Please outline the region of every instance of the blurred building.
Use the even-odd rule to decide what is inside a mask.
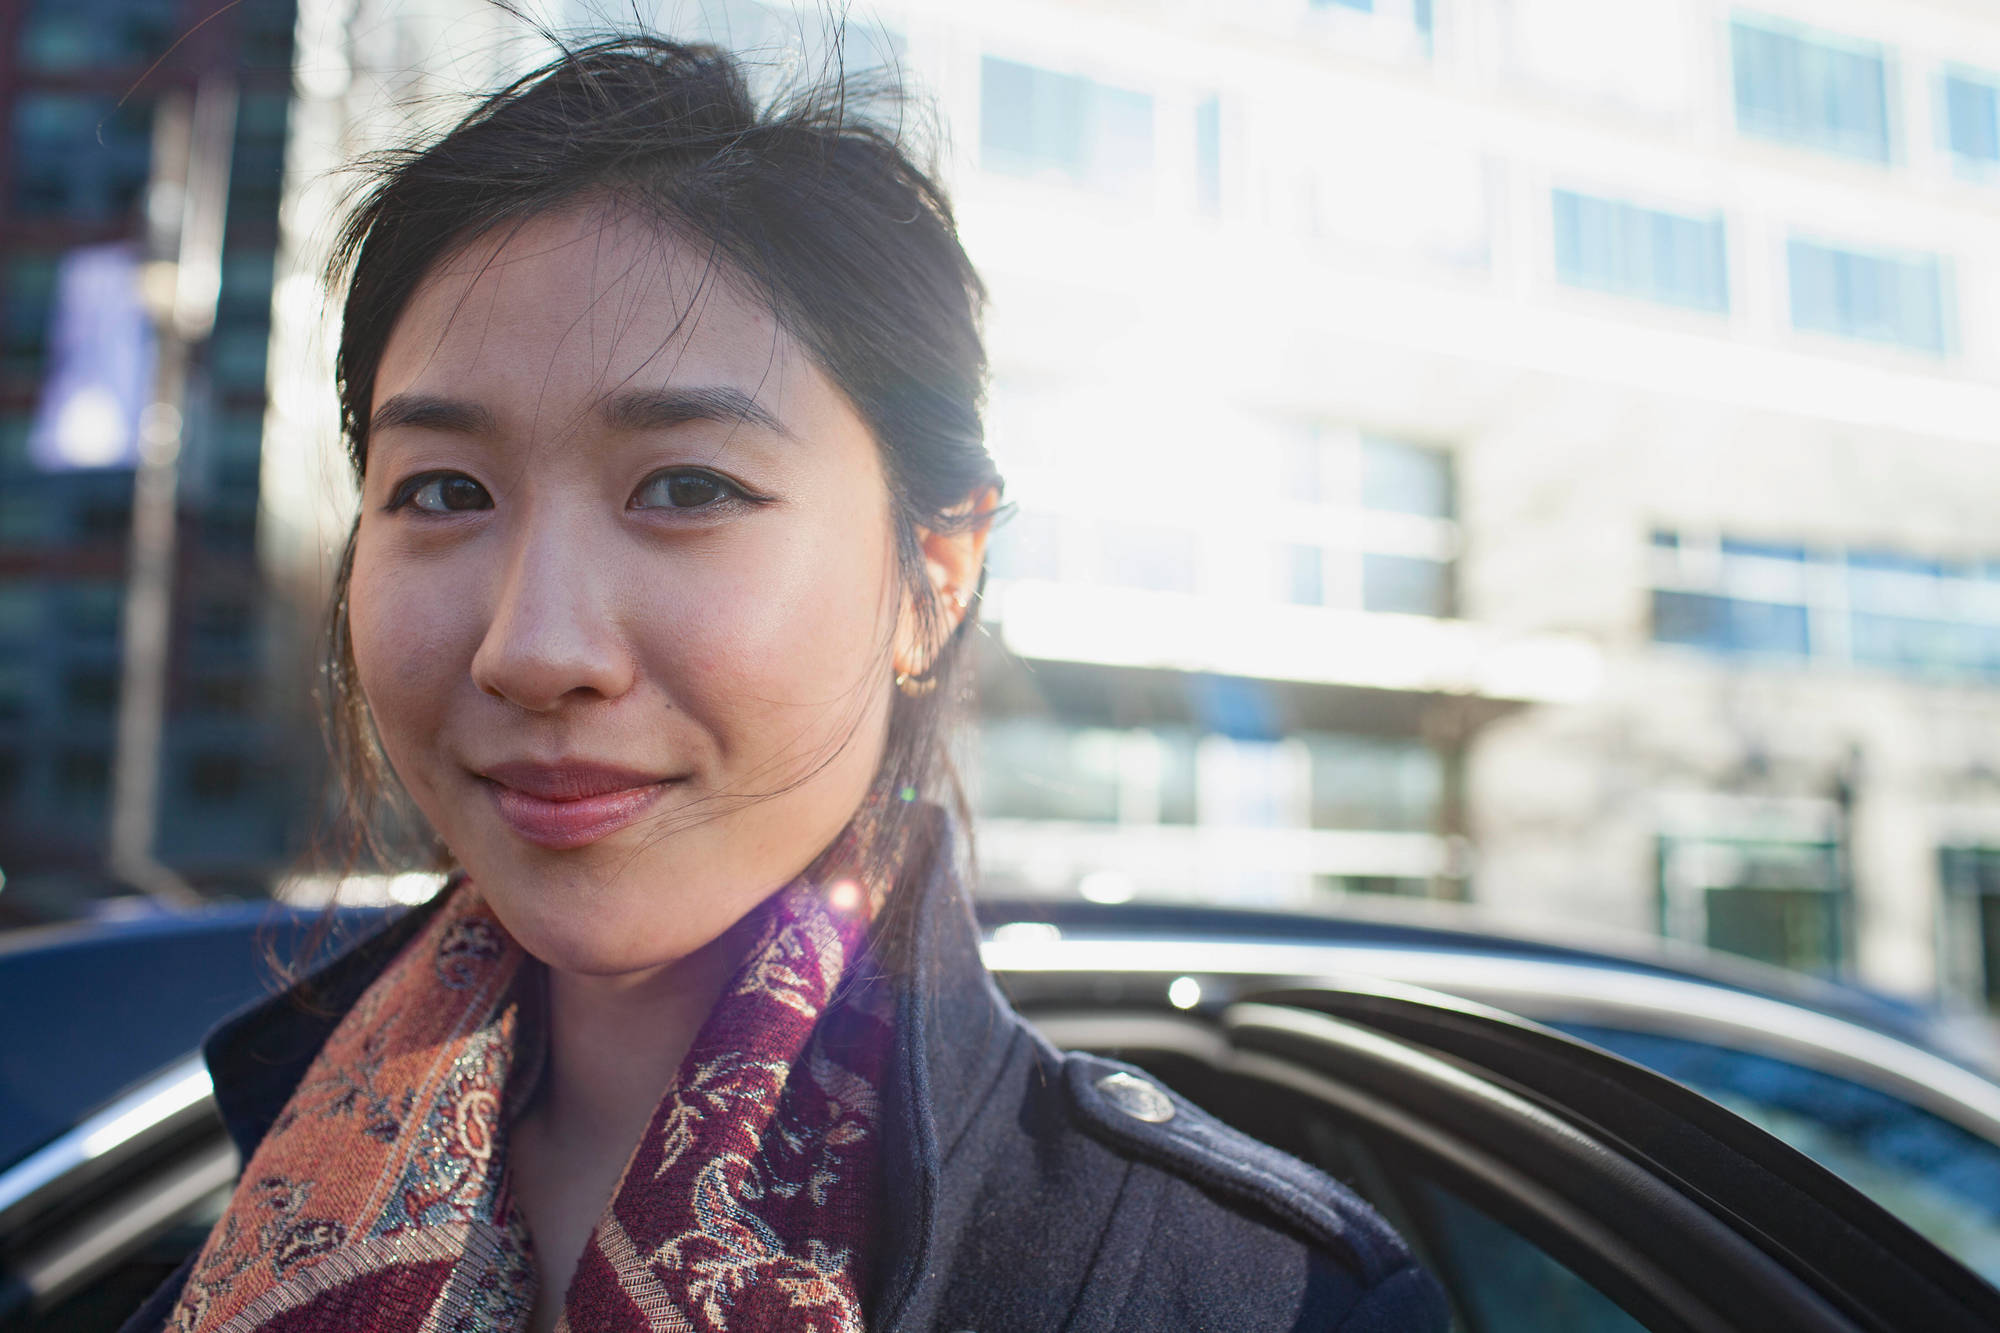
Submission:
[[[1516,0],[1266,1],[1220,5],[905,6],[908,63],[938,89],[957,139],[957,189],[969,242],[995,290],[993,436],[1021,512],[1000,541],[989,617],[1023,666],[991,671],[981,789],[988,877],[1055,891],[1229,895],[1306,904],[1358,889],[1455,894],[1550,921],[1630,927],[1967,1005],[2000,1003],[2000,469],[2000,287],[2000,16],[1975,3]]]
[[[897,63],[938,101],[965,235],[993,290],[991,435],[1017,511],[995,541],[981,745],[968,757],[992,889],[1333,906],[1363,892],[1465,898],[1554,921],[1649,931],[1965,1005],[2000,1002],[2000,545],[1992,528],[1999,426],[2000,16],[1972,0],[1649,0],[1186,0],[1170,5],[895,0],[850,15],[849,56]],[[336,203],[319,170],[522,56],[474,0],[305,0],[287,246],[302,259],[279,284],[279,343],[325,337],[304,259]],[[823,15],[744,1],[656,5],[661,27],[809,63]],[[266,539],[274,562],[324,554],[342,526],[304,451],[266,452]],[[290,439],[331,439],[305,378],[274,405]],[[622,17],[602,4],[551,5],[558,22]]]
[[[146,198],[155,147],[154,107],[209,77],[235,95],[225,236],[215,332],[193,351],[180,482],[179,537],[157,854],[200,885],[250,887],[285,850],[307,788],[264,714],[263,600],[255,544],[269,315],[292,66],[293,0],[25,0],[0,6],[0,871],[7,875],[6,903],[62,911],[64,898],[102,891],[120,674],[120,628],[136,451],[132,419],[106,412],[78,449],[36,438],[57,369],[49,341],[51,326],[119,303],[117,283],[58,315],[59,275],[76,255],[142,260],[146,210],[173,202]],[[102,340],[81,345],[84,361],[103,353]]]

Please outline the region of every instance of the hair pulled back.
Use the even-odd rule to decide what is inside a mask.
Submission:
[[[876,883],[887,884],[922,834],[921,797],[964,803],[946,751],[946,720],[964,694],[967,643],[979,603],[948,633],[923,565],[918,530],[953,531],[979,519],[961,511],[966,499],[1001,481],[984,443],[981,408],[987,368],[980,328],[984,288],[959,242],[949,201],[933,174],[904,151],[898,127],[869,119],[860,106],[902,100],[878,78],[867,85],[839,76],[759,102],[738,59],[718,48],[630,34],[579,45],[488,97],[439,139],[372,159],[373,183],[339,234],[328,276],[332,291],[346,283],[336,374],[344,439],[357,480],[366,473],[376,373],[389,336],[412,294],[437,265],[484,235],[587,200],[599,200],[709,245],[722,271],[762,299],[873,430],[891,495],[900,586],[934,655],[926,674],[938,687],[918,697],[898,694],[861,845]],[[353,836],[367,839],[399,798],[357,684],[346,613],[354,544],[351,532],[335,585],[329,639],[328,733]]]

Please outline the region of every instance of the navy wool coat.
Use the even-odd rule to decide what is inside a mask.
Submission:
[[[883,1114],[884,1203],[867,1324],[878,1333],[1071,1333],[1304,1330],[1350,1333],[1442,1333],[1449,1323],[1442,1292],[1385,1222],[1352,1192],[1313,1168],[1231,1129],[1126,1065],[1053,1049],[1009,1006],[980,962],[975,925],[946,853],[935,857],[917,909],[915,963],[897,983],[897,1027]],[[203,1048],[226,1127],[247,1162],[340,1018],[429,915],[418,907],[308,978],[317,1003],[303,1006],[296,987],[224,1021]],[[153,1333],[165,1326],[192,1259],[127,1322],[124,1333]]]

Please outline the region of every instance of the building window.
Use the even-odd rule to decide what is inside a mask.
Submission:
[[[66,71],[95,66],[145,66],[161,56],[185,30],[179,0],[37,0],[29,11],[20,46],[19,63],[25,67],[49,71]]]
[[[189,691],[194,711],[216,716],[248,716],[253,712],[255,695],[254,686],[250,678],[239,673],[199,677],[192,682]]]
[[[1287,543],[1282,548],[1282,595],[1284,600],[1294,605],[1321,606],[1326,602],[1326,586],[1324,566],[1325,552],[1323,547]]]
[[[14,256],[6,263],[4,288],[0,288],[0,374],[25,379],[38,379],[41,373],[50,311],[53,306],[59,260],[56,255],[27,253]]]
[[[224,751],[207,751],[193,755],[186,766],[188,789],[198,803],[225,803],[243,795],[248,784],[247,764],[241,755]]]
[[[14,654],[16,661],[10,661],[4,656],[0,656],[0,722],[20,721],[29,715],[34,693],[34,681],[27,666],[17,660],[23,654]]]
[[[1142,196],[1151,189],[1154,163],[1154,105],[1150,95],[987,55],[981,63],[981,158],[984,168],[1009,175],[1052,180],[1124,197]]]
[[[120,690],[119,677],[115,669],[109,667],[79,666],[67,671],[64,678],[64,698],[67,711],[72,715],[110,715],[117,706]]]
[[[1724,221],[1719,214],[1700,218],[1649,209],[1558,189],[1552,198],[1556,277],[1567,284],[1698,310],[1725,313],[1729,307]]]
[[[1095,822],[1111,822],[1119,819],[1123,732],[1104,729],[1070,727],[1047,719],[1014,718],[990,722],[980,732],[980,812],[993,817]]]
[[[39,581],[23,580],[0,583],[0,642],[11,640],[27,641],[35,638],[41,629],[44,603],[44,587]]]
[[[1456,502],[1453,460],[1448,450],[1330,428],[1301,427],[1280,434],[1272,461],[1276,509],[1271,517],[1283,533],[1270,547],[1278,599],[1287,603],[1441,617],[1455,614]]]
[[[1697,540],[1688,534],[1654,534],[1652,603],[1654,640],[1726,655],[1879,669],[1939,679],[2000,679],[2000,561],[1950,560],[1895,550],[1814,548],[1769,542]]]
[[[1836,849],[1832,843],[1667,836],[1660,840],[1660,884],[1663,921],[1668,934],[1694,938],[1708,947],[1797,971],[1831,975],[1841,969],[1844,913]]]
[[[1221,131],[1221,106],[1219,97],[1209,95],[1196,106],[1195,117],[1195,204],[1200,212],[1213,216],[1222,212]]]
[[[58,616],[63,629],[73,638],[100,641],[114,639],[120,631],[124,605],[124,584],[117,580],[101,579],[79,580],[64,584],[56,601],[59,608]]]
[[[1444,787],[1444,765],[1438,752],[1418,742],[1318,732],[1305,737],[1310,757],[1310,826],[1317,828],[1428,832],[1436,829]]]
[[[980,812],[986,817],[1150,824],[1221,823],[1239,826],[1425,832],[1435,829],[1444,788],[1444,765],[1437,753],[1416,741],[1312,731],[1294,740],[1248,740],[1203,727],[1165,726],[1127,730],[1082,726],[1041,717],[1000,717],[986,720],[980,734]]]
[[[239,58],[244,68],[290,70],[297,7],[293,0],[245,0],[238,8],[238,25],[240,36]]]
[[[1406,556],[1369,553],[1363,556],[1363,608],[1368,611],[1448,618],[1453,612],[1451,566],[1441,561]]]
[[[108,793],[111,767],[110,754],[104,749],[73,747],[60,751],[56,764],[57,787],[66,796],[76,800],[93,801],[101,799]]]
[[[1957,949],[1943,960],[1948,986],[2000,1014],[2000,847],[1947,847],[1941,851],[1941,877],[1946,893],[1946,936]]]
[[[1732,23],[1733,74],[1737,125],[1743,132],[1860,159],[1887,163],[1891,158],[1887,57],[1878,45],[1741,16]]]
[[[1787,246],[1792,322],[1796,329],[1944,355],[1950,348],[1952,321],[1948,262],[1936,255],[1894,256],[1854,252],[1795,238]]]
[[[46,92],[23,92],[15,101],[13,118],[13,211],[22,218],[64,218],[71,221],[120,222],[133,217],[150,170],[150,106],[133,101],[120,106],[116,97]]]
[[[1376,437],[1363,437],[1361,449],[1361,502],[1366,509],[1444,519],[1453,518],[1455,511],[1451,455],[1444,450]]]
[[[1988,78],[1960,73],[1947,73],[1942,80],[1945,138],[1949,150],[1964,163],[1983,166],[2000,163],[2000,91]]]
[[[1655,589],[1653,595],[1654,638],[1659,642],[1697,647],[1720,655],[1804,659],[1810,648],[1807,613],[1804,607],[1707,594]]]

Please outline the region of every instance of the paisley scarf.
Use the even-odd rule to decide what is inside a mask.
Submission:
[[[538,1283],[528,1235],[505,1182],[508,1082],[522,1020],[529,958],[466,883],[383,972],[338,1026],[253,1157],[197,1261],[169,1327],[182,1333],[359,1333],[363,1330],[490,1331],[524,1328]],[[847,881],[824,890],[802,878],[759,906],[763,929],[695,1039],[639,1142],[569,1281],[560,1328],[579,1333],[861,1330],[876,1182],[878,1097],[891,1034],[884,988],[851,977],[863,955],[871,897]]]

